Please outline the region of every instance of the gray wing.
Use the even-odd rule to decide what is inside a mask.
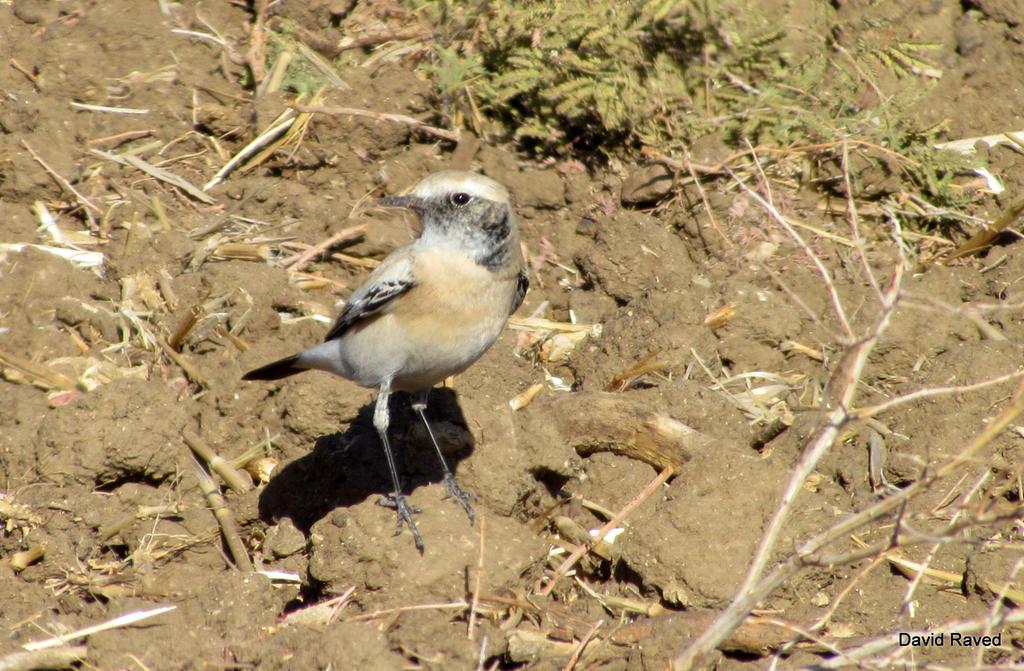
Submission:
[[[412,274],[411,252],[408,248],[397,250],[387,257],[380,266],[371,274],[366,283],[359,287],[349,298],[334,324],[325,337],[325,342],[340,337],[355,324],[364,319],[381,312],[394,300],[414,287],[416,283]]]

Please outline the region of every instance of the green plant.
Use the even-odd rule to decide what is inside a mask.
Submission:
[[[959,196],[948,187],[959,165],[931,149],[929,137],[908,123],[904,111],[927,90],[919,78],[864,105],[865,91],[878,91],[871,71],[890,71],[899,82],[915,75],[927,78],[933,70],[917,56],[930,45],[888,38],[892,21],[869,19],[882,37],[859,40],[847,51],[827,28],[833,17],[822,7],[821,16],[806,17],[797,34],[751,0],[723,0],[714,4],[700,0],[562,0],[551,2],[445,0],[418,4],[442,37],[426,66],[446,104],[481,110],[495,130],[540,154],[582,154],[590,156],[641,149],[676,158],[696,139],[713,133],[737,149],[749,143],[779,147],[815,145],[830,146],[851,138],[907,156],[901,175],[941,204],[954,204]]]

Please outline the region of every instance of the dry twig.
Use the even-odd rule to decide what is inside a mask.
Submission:
[[[974,459],[977,452],[1005,430],[1024,410],[1024,383],[1022,383],[1008,406],[987,424],[983,430],[950,461],[901,490],[897,490],[862,511],[846,517],[839,523],[803,543],[783,562],[759,580],[749,580],[754,571],[764,565],[762,550],[766,547],[764,541],[775,534],[774,523],[767,531],[748,575],[749,588],[745,584],[729,607],[719,615],[715,622],[687,647],[673,662],[674,671],[690,670],[731,632],[760,601],[805,567],[845,565],[863,559],[876,557],[893,547],[897,538],[893,536],[883,541],[849,553],[830,556],[821,553],[825,547],[869,523],[904,508],[907,502]],[[832,419],[815,437],[798,466],[798,475],[804,472],[802,467],[817,448],[823,435],[832,431],[835,414]],[[785,499],[776,512],[776,519],[787,505]]]
[[[78,383],[44,364],[34,362],[0,350],[0,371],[4,367],[8,367],[19,372],[28,377],[30,382],[45,389],[75,390],[79,388]]]
[[[435,127],[407,115],[377,112],[370,110],[346,107],[325,106],[292,104],[291,108],[301,113],[323,114],[333,116],[354,116],[373,119],[379,121],[387,121],[406,125],[414,129],[439,138],[457,143],[461,135],[457,132]]]
[[[36,75],[14,58],[9,59],[9,65],[27,78],[37,92],[41,91],[39,81]]]
[[[84,195],[80,192],[66,179],[49,166],[32,148],[25,140],[21,140],[22,146],[29,152],[32,157],[57,183],[62,188],[70,194],[84,207],[91,223],[92,221],[92,213],[101,214],[102,210]]]
[[[243,494],[252,488],[252,484],[247,474],[236,469],[231,463],[220,456],[196,433],[186,428],[182,433],[183,438],[191,450],[207,464],[215,472],[222,477],[229,487],[237,494]]]
[[[398,613],[428,610],[452,610],[463,611],[471,607],[465,600],[452,602],[420,604],[379,610],[364,614],[359,615],[346,619],[346,621],[355,622],[369,621]]]
[[[673,475],[673,468],[669,466],[663,469],[649,484],[614,517],[601,528],[591,541],[580,546],[568,557],[563,562],[549,579],[547,584],[539,593],[544,596],[549,595],[556,585],[559,579],[569,571],[583,555],[590,551],[595,544],[604,540],[611,531],[622,524],[625,519]],[[535,589],[540,586],[536,584]]]
[[[282,261],[282,265],[288,268],[293,272],[299,271],[308,263],[317,256],[327,252],[331,247],[355,240],[366,234],[367,226],[363,224],[342,229],[316,245],[300,253]]]
[[[194,470],[200,489],[206,498],[219,525],[226,545],[236,568],[245,573],[250,573],[254,570],[251,560],[239,535],[236,522],[217,485],[200,463],[193,458]]]
[[[116,154],[96,149],[91,149],[90,153],[110,161],[135,168],[150,175],[156,179],[167,183],[179,189],[194,199],[207,204],[214,204],[216,200],[183,178],[171,172],[153,165],[146,161],[132,154]]]
[[[486,516],[482,515],[480,517],[479,552],[473,594],[470,606],[470,614],[468,620],[468,627],[467,638],[471,641],[474,637],[474,631],[479,603],[484,564]]]
[[[178,352],[173,348],[161,337],[157,342],[164,352],[185,374],[193,383],[201,387],[206,387],[208,386],[204,376],[198,370],[187,358],[185,354]]]
[[[595,636],[599,628],[604,624],[604,620],[600,619],[593,625],[580,641],[570,658],[563,668],[563,671],[573,671],[580,659],[587,645]]]

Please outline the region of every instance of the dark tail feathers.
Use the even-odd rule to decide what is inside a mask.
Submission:
[[[297,365],[299,356],[296,354],[263,366],[245,373],[242,377],[243,380],[276,380],[307,370]]]

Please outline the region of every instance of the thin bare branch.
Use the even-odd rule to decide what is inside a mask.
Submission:
[[[432,126],[410,116],[399,114],[378,112],[370,110],[346,107],[321,106],[294,104],[290,106],[298,112],[305,113],[325,114],[331,116],[354,116],[373,119],[379,121],[386,121],[406,125],[414,129],[442,139],[458,143],[461,135],[456,131],[452,131]]]
[[[576,563],[581,557],[587,553],[598,543],[604,540],[613,529],[621,525],[625,518],[629,515],[671,477],[674,471],[671,466],[667,466],[632,500],[614,517],[606,523],[590,541],[579,546],[570,556],[566,558],[549,580],[547,585],[540,591],[540,595],[548,595],[553,590],[559,579],[565,575]]]
[[[752,199],[760,205],[771,217],[796,243],[804,252],[812,262],[820,275],[828,291],[833,310],[842,327],[845,338],[849,343],[855,340],[854,333],[850,325],[834,282],[820,258],[810,247],[785,217],[774,206],[752,188],[738,175],[730,171],[732,177]]]
[[[892,410],[903,405],[924,399],[972,392],[1024,377],[1024,370],[1019,370],[1011,373],[976,383],[965,385],[926,388],[914,391],[877,405],[854,409],[850,411],[851,418],[858,419],[870,418]]]

